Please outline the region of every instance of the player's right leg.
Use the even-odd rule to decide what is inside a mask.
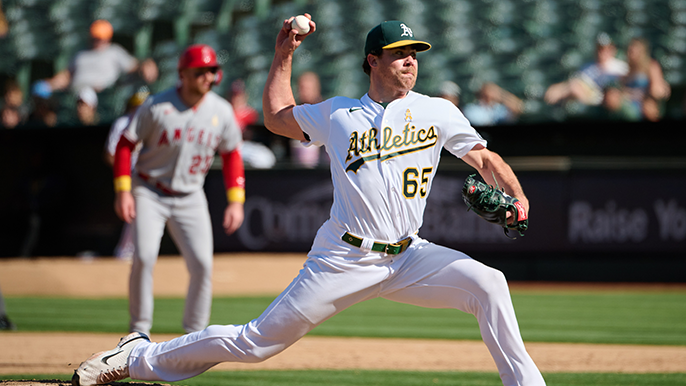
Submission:
[[[133,229],[134,252],[129,283],[129,301],[130,321],[129,332],[137,331],[149,335],[152,324],[154,303],[153,288],[153,272],[159,253],[160,243],[163,236],[166,222],[169,215],[169,205],[164,201],[168,197],[162,197],[145,186],[136,186],[133,191],[136,203],[136,216],[133,223]]]

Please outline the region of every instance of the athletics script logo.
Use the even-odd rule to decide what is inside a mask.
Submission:
[[[353,132],[350,136],[348,154],[346,158],[346,162],[356,159],[347,166],[346,172],[350,171],[357,173],[360,167],[367,162],[378,160],[382,162],[392,158],[428,149],[436,145],[438,138],[434,126],[432,126],[427,129],[417,127],[408,122],[400,134],[393,135],[393,130],[389,127],[384,128],[380,134],[375,127],[361,133],[357,132]]]

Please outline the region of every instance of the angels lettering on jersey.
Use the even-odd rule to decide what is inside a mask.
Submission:
[[[212,131],[203,129],[197,129],[190,127],[185,130],[180,128],[175,128],[171,130],[163,130],[158,141],[157,146],[179,146],[183,140],[189,143],[196,143],[199,145],[203,145],[214,150],[218,147],[221,137],[218,133],[212,133]]]
[[[220,133],[215,130],[219,123],[219,119],[217,115],[212,115],[211,124],[215,129],[189,127],[184,129],[177,127],[172,129],[168,128],[162,129],[157,144],[159,148],[170,146],[175,147],[180,147],[186,144],[195,147],[203,147],[208,150],[197,150],[201,153],[191,155],[190,165],[188,169],[188,174],[193,175],[200,173],[203,175],[209,171],[214,158],[214,154],[219,146],[222,138]]]
[[[436,145],[438,138],[435,127],[423,128],[418,128],[413,124],[411,111],[407,109],[404,113],[406,122],[401,132],[394,134],[392,127],[386,127],[381,130],[373,127],[363,132],[353,132],[349,139],[349,147],[346,162],[350,162],[345,170],[356,173],[364,163],[376,160],[383,162],[392,158],[428,149]]]

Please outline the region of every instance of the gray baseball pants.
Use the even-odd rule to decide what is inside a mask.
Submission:
[[[153,271],[159,255],[160,245],[166,224],[170,235],[184,258],[190,277],[183,318],[183,327],[186,332],[200,331],[206,327],[209,322],[211,308],[212,292],[213,240],[211,222],[205,195],[202,189],[183,196],[167,196],[151,188],[138,180],[133,190],[136,206],[136,215],[133,224],[135,250],[131,270],[129,289],[130,330],[149,334],[152,326],[154,302],[153,289]]]

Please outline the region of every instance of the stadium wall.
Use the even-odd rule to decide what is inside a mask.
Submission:
[[[682,149],[686,141],[681,122],[632,124],[569,124],[483,128],[479,130],[489,141],[490,147],[504,156],[517,172],[531,202],[530,231],[513,241],[504,236],[502,229],[485,222],[466,210],[460,196],[462,183],[471,170],[449,155],[445,157],[436,175],[420,235],[434,242],[461,250],[486,263],[502,270],[513,280],[618,281],[686,281],[686,152]],[[102,155],[108,127],[10,130],[0,130],[0,257],[63,256],[87,255],[111,256],[122,225],[113,212],[111,172]],[[215,251],[307,252],[318,227],[326,220],[334,196],[328,169],[297,169],[286,166],[275,170],[246,170],[246,221],[236,235],[226,236],[221,231],[221,219],[226,202],[220,169],[211,170],[205,185],[213,221]],[[170,237],[165,234],[161,254],[178,254]]]

